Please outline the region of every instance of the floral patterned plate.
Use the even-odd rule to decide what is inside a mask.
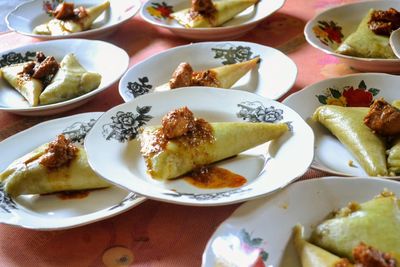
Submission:
[[[143,202],[146,199],[136,194],[115,186],[105,189],[88,191],[87,196],[83,195],[82,198],[65,198],[65,195],[60,194],[38,195],[25,195],[14,198],[10,198],[3,190],[0,185],[0,223],[39,230],[65,229],[87,224],[117,215]],[[41,145],[50,141],[54,140],[56,136],[62,133],[68,138],[75,142],[82,143],[87,133],[92,127],[102,113],[98,112],[80,114],[44,122],[19,133],[0,142],[0,151],[3,151],[0,163],[0,171],[3,171],[10,163],[31,151]]]
[[[86,31],[73,33],[66,35],[41,35],[32,33],[34,28],[39,25],[45,23],[52,18],[48,15],[48,10],[54,10],[58,3],[63,2],[63,0],[32,0],[23,3],[18,6],[7,15],[6,18],[7,25],[9,29],[21,34],[37,38],[44,39],[76,38],[83,37],[98,37],[108,35],[114,32],[118,26],[132,18],[139,10],[141,5],[141,0],[126,0],[122,1],[118,0],[110,0],[110,8],[102,15],[94,21],[91,29]],[[88,7],[100,4],[106,0],[74,0],[73,3],[77,6],[81,6]]]
[[[104,178],[125,188],[157,200],[188,205],[222,205],[241,201],[265,195],[285,186],[305,172],[311,163],[313,156],[314,137],[311,129],[300,117],[297,113],[280,103],[245,91],[220,89],[204,87],[192,87],[173,90],[144,95],[129,102],[113,108],[105,113],[98,121],[88,135],[85,141],[85,146],[90,164],[95,171]],[[201,117],[210,122],[224,121],[271,122],[284,122],[289,124],[290,131],[277,140],[255,147],[242,153],[237,156],[217,163],[216,166],[222,167],[245,177],[247,181],[243,186],[234,188],[212,189],[202,189],[191,185],[183,179],[177,179],[165,181],[154,180],[147,173],[145,163],[140,153],[140,145],[137,137],[139,128],[144,125],[159,125],[163,116],[170,111],[185,106],[192,110],[196,117]]]
[[[356,3],[342,5],[328,9],[317,15],[307,23],[304,31],[307,41],[316,48],[328,54],[333,55],[339,58],[344,62],[356,69],[361,71],[376,72],[400,73],[400,59],[382,59],[364,58],[342,55],[335,52],[336,49],[348,35],[355,31],[362,18],[366,15],[371,8],[383,10],[386,10],[392,7],[400,11],[400,2],[395,0],[379,0],[377,1],[363,1]]]
[[[400,77],[388,74],[370,73],[354,74],[338,78],[328,79],[309,86],[285,99],[283,103],[297,111],[303,119],[307,121],[312,128],[314,132],[316,140],[315,145],[315,159],[311,167],[339,175],[354,176],[363,176],[367,175],[357,161],[347,149],[327,130],[322,126],[314,122],[310,119],[316,108],[321,105],[330,104],[353,107],[356,106],[363,106],[368,107],[374,99],[382,97],[389,102],[400,98],[400,93],[395,85],[400,83]]]
[[[237,63],[249,60],[257,56],[261,58],[260,64],[247,74],[234,85],[231,89],[250,91],[268,98],[277,99],[287,92],[293,85],[296,79],[297,73],[297,68],[294,62],[287,56],[278,50],[273,48],[249,42],[208,42],[186,45],[173,48],[153,56],[140,63],[135,65],[127,71],[120,81],[119,86],[119,92],[125,102],[129,101],[136,97],[150,92],[154,92],[158,86],[168,83],[172,76],[172,74],[181,62],[188,62],[193,68],[196,71]],[[201,56],[194,57],[195,54],[200,54]]]
[[[108,88],[121,77],[128,67],[129,57],[127,53],[122,49],[112,44],[103,41],[80,39],[66,39],[62,40],[55,40],[31,44],[6,51],[0,53],[0,68],[8,65],[25,62],[34,59],[36,51],[41,51],[47,56],[54,56],[59,63],[67,53],[73,53],[76,57],[81,65],[89,71],[96,72],[102,76],[99,87],[83,95],[64,101],[52,104],[35,106],[36,107],[29,106],[28,102],[10,85],[6,81],[0,77],[0,110],[30,116],[55,114],[75,108],[85,103],[104,90]]]
[[[210,239],[203,254],[202,267],[221,266],[237,267],[242,266],[254,266],[261,267],[265,266],[302,267],[294,247],[292,237],[292,228],[300,222],[305,228],[305,236],[308,237],[313,227],[327,216],[332,211],[347,205],[350,201],[363,202],[369,200],[380,193],[386,188],[398,195],[400,194],[400,183],[393,181],[368,177],[347,178],[339,177],[327,177],[297,182],[277,193],[267,197],[248,202],[239,207],[230,217],[221,224]]]
[[[284,5],[285,0],[265,1],[260,1],[256,6],[250,7],[220,27],[208,28],[185,28],[170,17],[171,13],[190,7],[191,1],[183,0],[173,0],[169,1],[157,0],[150,0],[143,4],[140,12],[143,19],[152,24],[169,30],[175,34],[182,37],[194,40],[224,40],[233,39],[245,34],[252,29],[257,26],[258,23],[278,10]]]

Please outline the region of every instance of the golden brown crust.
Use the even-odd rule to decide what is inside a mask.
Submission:
[[[63,135],[58,135],[56,140],[50,142],[48,147],[45,152],[40,158],[39,163],[49,169],[55,169],[65,165],[69,164],[69,162],[77,156],[78,148],[72,144],[70,140],[69,140]]]

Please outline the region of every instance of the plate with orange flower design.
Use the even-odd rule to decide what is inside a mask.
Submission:
[[[395,100],[400,99],[400,93],[395,85],[400,83],[400,77],[395,75],[376,73],[364,73],[362,74],[353,74],[336,78],[329,79],[315,83],[292,95],[286,98],[283,103],[297,111],[302,118],[310,125],[314,132],[315,136],[315,152],[314,160],[312,164],[313,168],[340,175],[351,176],[363,176],[367,175],[353,155],[341,144],[339,140],[320,124],[312,120],[311,118],[316,108],[322,105],[337,105],[349,107],[368,107],[376,99],[383,98],[390,103]]]
[[[400,2],[395,0],[386,0],[384,1],[365,1],[337,6],[326,10],[317,15],[307,23],[304,32],[306,39],[312,46],[328,54],[338,57],[345,63],[358,70],[368,72],[400,73],[400,60],[397,58],[388,59],[378,58],[365,58],[340,54],[336,50],[351,33],[355,32],[362,19],[366,16],[371,9],[378,10],[387,10],[392,7],[400,11]],[[385,36],[378,36],[383,43],[383,46],[389,46],[389,38],[384,42]]]
[[[143,4],[140,12],[143,19],[152,24],[169,30],[176,35],[186,38],[196,40],[221,40],[232,39],[243,35],[258,25],[257,24],[278,10],[284,5],[285,0],[265,1],[260,1],[255,5],[248,8],[237,15],[232,19],[218,27],[204,28],[186,28],[171,17],[172,12],[173,13],[190,7],[190,1],[184,0],[173,0],[169,1],[157,0],[150,0]]]

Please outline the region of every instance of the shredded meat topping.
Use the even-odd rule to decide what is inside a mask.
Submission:
[[[77,7],[79,8],[74,8],[74,3],[70,3],[64,2],[58,5],[55,10],[51,12],[53,16],[57,19],[62,20],[76,20],[83,17],[87,16],[87,12],[85,8],[81,6]]]
[[[193,114],[187,107],[183,107],[172,111],[165,115],[162,120],[162,128],[164,133],[166,137],[170,139],[181,136],[194,129],[195,125],[194,126],[195,120]]]
[[[145,148],[147,148],[141,152],[150,155],[164,150],[170,140],[173,140],[184,146],[195,147],[203,143],[208,142],[212,143],[214,141],[213,130],[211,124],[201,118],[194,118],[193,114],[186,106],[169,112],[162,120],[162,127],[154,131],[148,139],[142,141],[146,142]]]
[[[363,243],[360,243],[358,246],[353,249],[353,256],[357,267],[395,267],[397,266],[396,261],[389,253],[383,253],[374,248]]]
[[[70,140],[69,140],[63,135],[58,135],[56,140],[50,142],[48,147],[45,152],[45,154],[40,157],[39,163],[49,169],[54,169],[68,164],[71,160],[75,158],[78,151],[78,148],[72,144]]]
[[[390,10],[385,11],[381,10],[377,10],[372,13],[370,20],[368,23],[369,28],[376,34],[380,35],[389,36],[390,36],[391,32],[399,28],[400,26],[400,14],[396,9],[392,8],[388,9]]]
[[[185,62],[181,63],[180,63],[176,70],[174,72],[170,81],[169,80],[169,85],[171,89],[182,87],[192,86],[192,78],[193,70],[190,64]]]
[[[211,70],[202,71],[194,72],[190,64],[183,61],[177,68],[174,72],[169,82],[170,89],[180,88],[178,87],[199,86],[220,87],[220,83],[217,78],[215,73]]]
[[[55,58],[51,56],[46,57],[42,52],[36,52],[36,61],[31,61],[24,64],[22,72],[18,74],[23,78],[27,80],[33,78],[41,80],[44,86],[46,86],[50,83],[52,79],[59,69],[59,65]]]
[[[206,71],[199,72],[195,72],[192,77],[192,84],[194,85],[203,86],[216,87],[220,87],[220,83],[217,78],[215,72],[214,72],[210,70],[206,70]]]
[[[364,123],[372,130],[376,133],[383,136],[392,136],[400,133],[400,111],[382,99],[377,100],[371,105],[370,110],[364,119]]]
[[[351,264],[349,260],[347,259],[340,259],[339,261],[335,263],[334,267],[347,267],[351,266]]]
[[[210,0],[192,0],[192,3],[190,11],[190,15],[193,19],[195,17],[199,14],[205,17],[209,18],[214,16],[214,15],[217,11],[212,1]]]

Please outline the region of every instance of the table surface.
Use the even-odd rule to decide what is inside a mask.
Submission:
[[[228,217],[240,204],[217,207],[197,207],[181,206],[149,200],[142,204],[118,216],[88,225],[68,230],[43,232],[18,228],[0,224],[0,266],[104,266],[103,256],[114,258],[118,266],[200,266],[203,251],[208,240],[220,223]],[[279,100],[317,81],[355,72],[332,56],[324,54],[306,43],[303,32],[306,22],[318,12],[328,7],[351,1],[341,0],[288,0],[283,8],[259,24],[256,28],[237,40],[254,42],[276,48],[287,54],[297,65],[299,70],[297,80],[291,91]],[[148,24],[137,15],[119,28],[114,34],[103,39],[125,49],[130,57],[130,67],[154,54],[169,48],[190,43],[190,41],[175,36],[168,31]],[[38,117],[24,117],[0,111],[0,141],[35,124],[51,119],[85,112],[104,111],[124,102],[118,93],[118,84],[117,83],[98,95],[87,104],[71,111],[56,116]],[[6,50],[34,42],[40,41],[11,32],[0,33],[0,51]],[[329,175],[322,172],[310,169],[300,179],[314,178]],[[0,156],[5,151],[0,151]]]

